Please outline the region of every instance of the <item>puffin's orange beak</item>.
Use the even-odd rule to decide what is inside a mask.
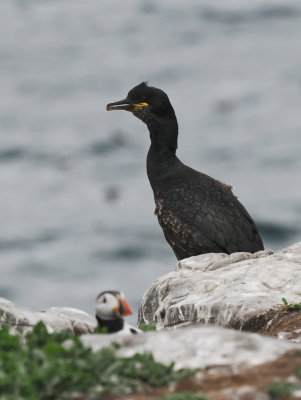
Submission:
[[[123,298],[119,298],[120,304],[121,302],[122,307],[119,308],[123,309],[121,315],[123,316],[127,316],[133,314],[132,310],[128,303]]]

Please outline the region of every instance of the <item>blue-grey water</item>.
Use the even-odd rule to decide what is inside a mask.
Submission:
[[[257,223],[267,248],[278,249],[301,239],[301,43],[301,2],[289,0],[186,0],[111,1],[91,0],[0,0],[0,296],[36,309],[57,305],[74,306],[93,313],[94,297],[103,289],[121,289],[136,311],[143,293],[156,277],[174,269],[175,257],[165,241],[155,217],[152,193],[145,173],[145,160],[149,142],[146,127],[128,112],[106,113],[106,103],[124,98],[129,89],[145,79],[168,92],[178,118],[180,130],[178,155],[183,162],[231,185]]]

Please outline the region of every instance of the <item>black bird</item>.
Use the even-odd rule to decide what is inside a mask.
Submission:
[[[183,164],[176,156],[178,129],[177,119],[173,108],[166,93],[157,88],[148,86],[145,81],[130,90],[126,99],[106,105],[108,110],[124,110],[129,111],[146,124],[150,133],[151,144],[147,157],[147,173],[153,191],[156,206],[155,211],[167,241],[172,248],[177,258],[181,259],[205,253],[212,253],[255,252],[263,249],[263,243],[254,222],[244,207],[233,193],[231,187],[203,173],[197,171]]]
[[[141,332],[139,329],[129,325],[124,321],[123,317],[133,314],[131,308],[124,298],[121,292],[113,290],[107,290],[99,294],[96,300],[96,317],[98,324],[99,328],[106,328],[109,334],[110,333],[136,334]]]

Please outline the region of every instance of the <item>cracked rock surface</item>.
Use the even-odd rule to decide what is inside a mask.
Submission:
[[[301,241],[289,247],[274,253],[270,250],[261,251],[254,254],[248,253],[219,254],[211,253],[189,258],[179,261],[175,270],[157,279],[144,295],[139,313],[139,323],[154,323],[160,328],[171,326],[180,326],[198,323],[240,328],[251,318],[281,304],[283,296],[290,302],[301,302]]]

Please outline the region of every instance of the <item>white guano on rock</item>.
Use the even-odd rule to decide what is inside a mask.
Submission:
[[[248,253],[219,254],[211,253],[185,259],[178,262],[176,270],[157,279],[144,295],[139,314],[139,323],[156,323],[158,328],[170,326],[181,326],[197,323],[230,326],[243,321],[245,317],[265,311],[281,303],[284,296],[291,302],[301,302],[301,241],[287,248],[274,253],[270,250],[261,251],[254,254]]]

